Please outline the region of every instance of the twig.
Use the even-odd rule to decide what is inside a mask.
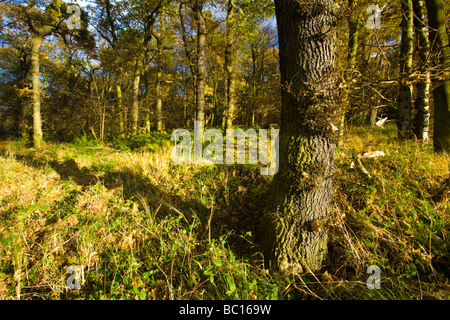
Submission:
[[[369,180],[373,180],[373,178],[366,168],[365,168],[360,159],[361,159],[361,155],[358,155],[358,156],[354,154],[353,156],[354,160],[354,162],[357,166],[358,171],[366,178]]]
[[[83,148],[89,149],[93,149],[97,150],[102,149],[106,149],[116,151],[121,151],[116,149],[115,149],[105,146],[101,146],[103,147],[85,147]]]
[[[189,222],[183,213],[181,212],[170,204],[164,200],[160,198],[158,199],[160,202],[160,203],[165,205],[166,206],[170,209],[182,216],[186,222],[187,223],[189,224]]]

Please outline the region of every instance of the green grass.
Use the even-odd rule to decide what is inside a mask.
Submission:
[[[264,210],[271,179],[260,175],[258,167],[246,165],[231,166],[217,165],[173,165],[170,159],[169,135],[115,141],[106,149],[84,137],[71,144],[48,144],[39,152],[26,148],[24,141],[11,142],[0,158],[0,299],[88,299],[450,299],[449,268],[450,217],[449,202],[449,159],[447,155],[434,154],[429,145],[410,142],[399,145],[395,140],[396,130],[391,126],[384,129],[355,128],[348,134],[336,153],[335,191],[332,212],[334,219],[329,231],[329,254],[322,270],[315,274],[293,275],[286,279],[265,271],[263,257],[253,237]],[[350,166],[353,153],[384,150],[386,157],[361,160],[374,179],[369,179]],[[68,290],[66,269],[73,264],[84,265],[84,282],[80,290]],[[368,290],[366,268],[371,265],[378,265],[382,271],[381,290]]]

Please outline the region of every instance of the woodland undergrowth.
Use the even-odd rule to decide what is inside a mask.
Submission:
[[[396,143],[396,127],[388,126],[384,128],[352,128],[345,136],[336,153],[336,173],[334,179],[334,200],[331,208],[332,220],[329,224],[329,253],[322,270],[312,274],[294,275],[282,278],[264,268],[264,258],[254,239],[255,231],[266,207],[271,178],[259,175],[259,167],[247,165],[174,165],[170,160],[171,145],[167,135],[158,135],[150,139],[142,138],[131,142],[117,141],[104,145],[81,138],[71,144],[47,143],[39,153],[20,140],[10,141],[0,152],[0,299],[317,299],[450,299],[450,190],[449,155],[433,153],[431,145],[413,141]],[[84,266],[81,290],[68,290],[66,269],[71,265]],[[377,265],[381,270],[381,290],[369,290],[366,285],[369,265]],[[360,159],[369,177],[361,171],[353,155],[372,151],[383,151],[386,156]]]

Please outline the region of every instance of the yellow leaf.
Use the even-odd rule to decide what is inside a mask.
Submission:
[[[329,275],[327,271],[326,270],[324,274],[322,274],[322,281],[327,282],[332,282],[333,280],[333,278]]]

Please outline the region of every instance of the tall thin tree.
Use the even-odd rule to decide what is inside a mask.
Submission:
[[[401,25],[402,31],[402,36],[400,48],[400,73],[402,78],[398,98],[398,131],[399,139],[410,139],[412,136],[412,120],[411,116],[412,106],[412,85],[409,77],[412,69],[413,53],[413,11],[412,0],[401,0],[402,21]]]
[[[430,30],[429,34],[431,47],[432,52],[437,53],[439,64],[441,71],[442,80],[434,80],[434,88],[433,92],[434,104],[434,121],[433,142],[434,148],[438,151],[450,151],[450,63],[450,46],[445,23],[444,6],[444,0],[426,0],[427,11]]]
[[[431,84],[430,71],[430,66],[429,62],[430,58],[430,48],[427,27],[425,20],[426,14],[424,0],[413,0],[414,19],[414,23],[416,39],[416,45],[419,51],[420,63],[419,69],[420,73],[420,78],[417,84],[417,95],[415,101],[415,107],[417,111],[417,114],[414,120],[414,133],[417,138],[426,142],[429,138],[429,121],[430,117],[429,108],[430,82]]]
[[[203,14],[203,0],[195,0],[192,9],[195,16],[196,25],[197,29],[197,43],[196,64],[197,62],[196,71],[196,117],[197,121],[204,123],[205,119],[205,56],[206,34],[206,25],[205,20]]]

